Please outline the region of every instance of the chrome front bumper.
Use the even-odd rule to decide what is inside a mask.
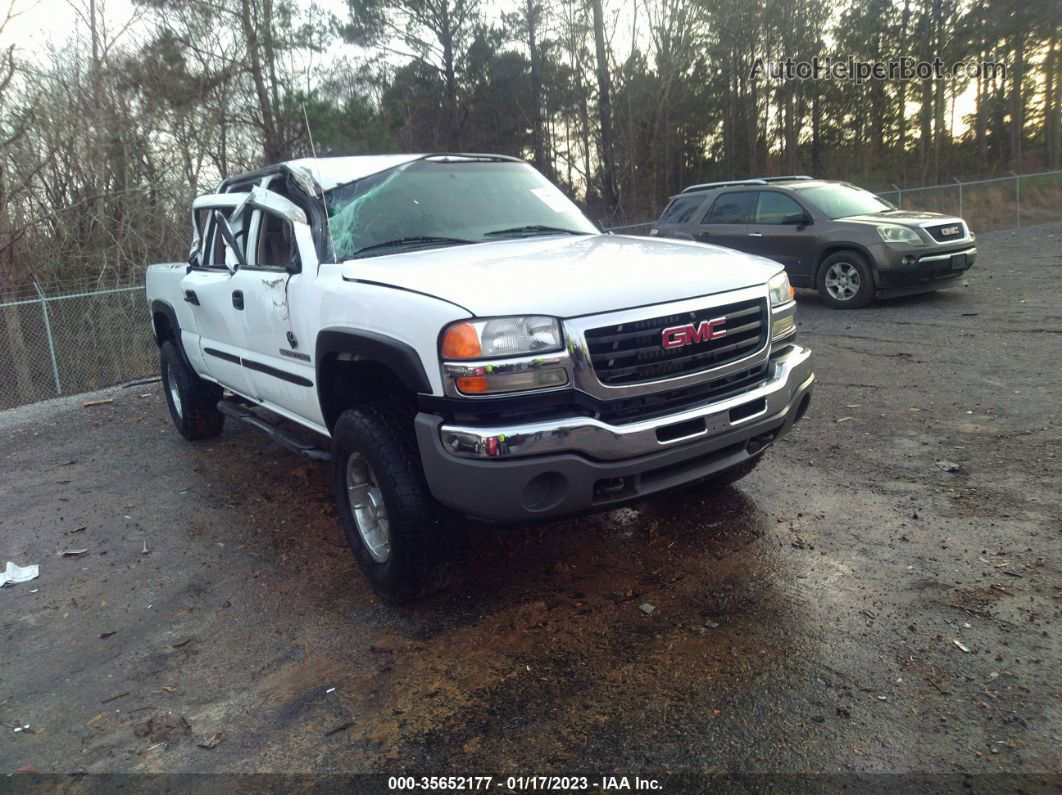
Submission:
[[[473,518],[502,523],[542,519],[607,509],[671,489],[714,478],[759,456],[765,448],[787,434],[808,409],[814,382],[808,350],[794,346],[770,360],[768,380],[760,387],[736,398],[691,408],[662,418],[615,426],[590,418],[580,417],[488,427],[447,424],[441,416],[421,411],[414,421],[422,466],[430,491],[443,505]],[[470,447],[459,454],[453,450],[453,441]]]
[[[658,452],[703,438],[725,435],[766,418],[785,413],[798,394],[809,389],[814,378],[808,349],[793,345],[787,353],[770,360],[767,380],[756,389],[722,401],[702,405],[662,417],[619,425],[613,425],[591,417],[580,416],[535,422],[485,426],[444,423],[439,428],[441,447],[453,456],[476,459],[505,459],[563,452],[576,452],[596,460],[608,461],[632,458]]]
[[[971,247],[957,251],[950,251],[946,253],[924,256],[920,256],[917,261],[919,264],[928,263],[935,263],[950,262],[954,256],[962,256],[971,263],[976,259],[977,253],[976,247]]]

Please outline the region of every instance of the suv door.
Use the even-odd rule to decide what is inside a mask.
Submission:
[[[245,243],[253,211],[246,203],[247,193],[233,193],[198,197],[193,203],[197,229],[201,229],[199,244],[193,250],[188,271],[181,282],[184,300],[191,305],[196,324],[198,352],[207,371],[218,383],[238,393],[253,397],[253,390],[242,364],[243,321],[233,302],[232,278],[244,256]]]
[[[695,239],[701,242],[710,243],[744,251],[747,250],[747,223],[752,214],[755,197],[755,191],[729,191],[718,195],[704,215],[694,233]]]
[[[793,197],[781,191],[773,190],[762,190],[757,192],[754,212],[747,229],[748,238],[747,251],[776,261],[783,265],[795,285],[802,286],[811,286],[813,260],[816,246],[816,242],[811,230],[811,215]]]

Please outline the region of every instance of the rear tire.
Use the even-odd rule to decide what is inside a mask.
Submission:
[[[224,423],[224,415],[217,410],[217,403],[222,399],[223,389],[218,385],[200,378],[186,363],[172,340],[166,340],[160,348],[160,363],[163,388],[170,414],[175,426],[185,439],[193,441],[214,437],[221,433]]]
[[[340,522],[359,566],[377,591],[392,602],[402,603],[444,588],[464,554],[464,536],[457,517],[433,498],[424,477],[414,433],[412,411],[396,400],[378,400],[342,412],[332,432],[332,454],[335,495]]]
[[[843,309],[853,309],[865,307],[873,300],[875,293],[873,275],[863,256],[854,251],[838,251],[826,257],[819,268],[817,280],[817,289],[824,303],[832,308]]]

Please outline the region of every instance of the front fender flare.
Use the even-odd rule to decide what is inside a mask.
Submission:
[[[338,354],[351,354],[354,358],[377,362],[391,370],[411,392],[431,394],[432,390],[421,359],[413,347],[402,341],[374,332],[363,330],[324,330],[318,335],[315,350],[315,360],[319,384],[321,380],[320,368],[330,356]]]

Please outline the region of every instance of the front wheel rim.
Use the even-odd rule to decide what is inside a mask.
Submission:
[[[852,264],[848,262],[838,262],[831,265],[825,275],[825,284],[828,294],[837,301],[849,301],[858,293],[861,283],[861,279],[858,269]]]
[[[382,494],[372,470],[365,458],[358,453],[352,453],[348,459],[346,470],[346,480],[348,499],[354,523],[363,544],[373,559],[380,564],[386,562],[390,554],[390,543],[389,520]]]
[[[173,367],[168,365],[166,374],[167,390],[169,395],[175,412],[178,417],[182,417],[182,403],[177,384]]]

